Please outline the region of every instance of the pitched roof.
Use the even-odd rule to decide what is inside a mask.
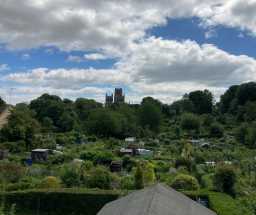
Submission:
[[[112,202],[105,205],[102,209],[97,215],[217,215],[214,212],[194,201],[182,194],[169,187],[159,184],[158,184],[142,190],[136,191],[124,197]]]

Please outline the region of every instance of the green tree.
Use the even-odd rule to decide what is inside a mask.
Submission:
[[[79,167],[73,164],[69,164],[62,167],[61,174],[60,176],[62,181],[65,185],[67,187],[77,187],[81,184],[80,176],[81,178],[80,171]]]
[[[235,171],[235,170],[232,166],[228,165],[221,165],[223,166],[218,166],[214,175],[214,181],[213,179],[214,185],[215,187],[218,191],[228,193],[226,194],[234,195],[235,193],[235,185],[237,177]]]
[[[194,112],[198,114],[201,114],[212,113],[213,107],[213,96],[211,92],[207,90],[203,90],[205,91],[196,91],[189,93],[188,97],[189,99],[193,104],[194,108]]]
[[[198,182],[196,178],[190,175],[180,174],[176,176],[171,184],[171,187],[178,190],[188,190],[186,191],[198,190],[200,187]]]
[[[153,184],[155,182],[156,178],[153,164],[149,162],[146,162],[143,166],[143,177],[144,183],[146,186],[149,185]]]
[[[111,174],[105,167],[97,166],[97,167],[90,170],[87,176],[86,182],[88,187],[92,188],[109,189],[110,189],[111,185]]]
[[[159,128],[161,121],[161,112],[158,106],[151,102],[147,101],[143,103],[142,104],[139,111],[139,115],[140,123],[143,128],[148,128],[153,131],[157,132],[159,129]]]
[[[143,170],[141,164],[138,164],[136,170],[135,169],[134,181],[134,185],[136,189],[140,189],[144,188],[144,183]]]
[[[191,113],[186,113],[182,115],[181,120],[181,125],[182,129],[189,131],[193,131],[193,130],[197,132],[199,132],[200,126],[200,121],[199,117],[198,117],[195,115]]]

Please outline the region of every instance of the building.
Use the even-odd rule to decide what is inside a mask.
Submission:
[[[158,184],[153,186],[146,188],[142,190],[136,191],[126,196],[115,201],[109,203],[105,205],[97,215],[215,215],[217,214],[206,207],[194,201],[181,193],[178,192],[171,188],[161,184]]]
[[[123,89],[121,88],[115,88],[114,99],[114,103],[117,104],[124,103],[125,101],[125,97],[123,93]]]
[[[34,149],[36,150],[32,150],[31,153],[31,158],[33,162],[46,162],[48,159],[49,154],[50,150],[48,149]]]
[[[131,155],[132,157],[133,153],[133,150],[131,149],[121,148],[119,152],[120,155],[122,156],[127,155]]]
[[[149,157],[153,156],[153,151],[145,149],[142,149],[141,148],[137,149],[137,151],[138,155],[142,156]]]
[[[125,102],[125,96],[123,92],[123,89],[121,88],[115,88],[114,92],[114,96],[113,93],[106,93],[105,98],[105,106],[111,106],[113,104],[120,104]]]
[[[111,106],[113,103],[113,94],[112,93],[110,94],[106,93],[105,98],[105,106]]]
[[[110,165],[110,171],[113,172],[121,172],[122,170],[122,161],[112,161]]]

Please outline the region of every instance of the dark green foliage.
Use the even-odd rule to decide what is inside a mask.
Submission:
[[[219,123],[213,123],[210,127],[210,136],[213,137],[219,138],[223,137],[224,133],[224,129],[222,125]]]
[[[198,114],[212,113],[213,107],[213,96],[211,92],[207,90],[203,90],[205,91],[196,91],[189,93],[188,97],[189,99],[192,103],[194,107],[194,112]]]
[[[6,103],[0,96],[0,114],[6,107]]]
[[[190,131],[194,130],[198,132],[200,128],[200,119],[195,115],[191,113],[186,113],[182,115],[181,121],[181,125],[182,129]]]
[[[65,165],[62,170],[61,175],[61,179],[65,186],[68,187],[78,187],[80,185],[81,181],[81,176],[79,168],[75,165]]]
[[[143,172],[141,164],[138,164],[136,170],[135,169],[134,182],[135,184],[134,185],[136,189],[142,189],[144,187],[144,183]]]
[[[147,128],[153,131],[157,132],[159,129],[160,124],[161,120],[161,113],[160,108],[155,102],[148,99],[149,100],[144,100],[144,103],[143,101],[139,111],[139,117],[140,123],[143,128]]]
[[[109,110],[105,109],[98,109],[91,112],[88,119],[88,128],[90,132],[99,136],[104,137],[118,137],[122,135],[122,116],[119,114]]]
[[[234,195],[235,191],[234,188],[237,178],[235,171],[235,170],[232,166],[228,165],[222,165],[224,166],[219,166],[216,170],[214,177],[214,185],[216,189],[217,190],[221,192],[228,193],[226,194]]]
[[[18,141],[22,140],[25,141],[27,149],[28,149],[32,148],[33,140],[33,139],[40,129],[40,125],[37,121],[37,120],[33,118],[33,112],[25,105],[17,105],[15,109],[12,112],[12,113],[9,118],[8,124],[5,125],[1,131],[1,136],[3,141],[7,141],[11,142]]]
[[[198,190],[199,188],[199,184],[197,180],[197,179],[192,176],[183,174],[178,174],[174,179],[171,185],[174,189],[181,190],[187,190],[189,191],[194,190]]]
[[[107,203],[116,200],[121,193],[110,191],[97,191],[70,189],[59,189],[61,190],[48,191],[50,190],[44,191],[43,190],[35,191],[13,192],[5,194],[5,200],[7,205],[16,204],[17,212],[22,212],[28,210],[33,214],[44,213],[51,215],[68,215],[73,214],[82,215],[93,215],[97,214],[102,207]]]
[[[234,107],[233,106],[235,105],[236,101],[236,95],[239,88],[239,86],[235,85],[233,86],[232,86],[221,96],[220,105],[220,109],[222,113],[233,112]]]

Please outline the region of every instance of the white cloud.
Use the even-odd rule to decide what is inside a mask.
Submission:
[[[87,60],[95,61],[100,60],[105,60],[109,58],[112,58],[108,56],[100,53],[93,53],[91,54],[86,54],[83,56],[82,57],[77,55],[69,55],[67,59],[67,61],[72,62],[79,63],[83,62]]]
[[[6,64],[0,64],[0,72],[10,70],[10,67]]]
[[[103,60],[108,59],[108,56],[107,56],[103,54],[97,53],[94,53],[90,54],[85,54],[84,57],[86,60]]]
[[[64,50],[103,50],[115,56],[123,55],[128,48],[136,41],[145,37],[145,31],[155,26],[163,25],[167,23],[167,18],[190,17],[200,17],[207,26],[220,24],[245,29],[253,33],[256,33],[256,15],[255,17],[256,4],[255,0],[218,0],[214,1],[210,0],[161,0],[157,1],[149,0],[125,0],[121,1],[111,0],[106,1],[78,0],[72,0],[38,1],[26,0],[22,1],[10,0],[0,5],[0,43],[6,43],[9,48],[31,48],[45,46],[49,47],[54,46]]]
[[[84,59],[82,57],[73,55],[69,55],[71,56],[68,56],[67,61],[71,62],[80,63],[84,61]]]
[[[247,56],[242,55],[240,56],[232,55],[209,44],[199,45],[195,42],[189,40],[181,42],[152,37],[132,46],[129,55],[123,58],[111,69],[54,69],[40,68],[30,71],[10,74],[5,77],[6,80],[38,87],[38,86],[50,88],[59,90],[64,89],[78,90],[82,89],[86,86],[101,88],[110,87],[117,85],[127,86],[131,90],[127,93],[128,99],[136,101],[144,96],[152,95],[166,102],[170,102],[188,92],[196,90],[208,88],[218,97],[226,88],[233,84],[256,80],[256,60]]]

